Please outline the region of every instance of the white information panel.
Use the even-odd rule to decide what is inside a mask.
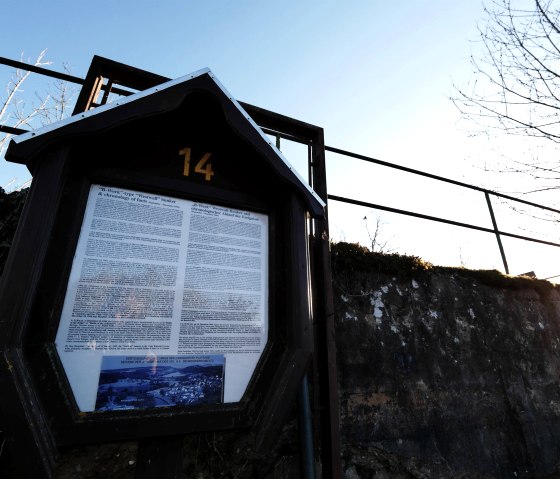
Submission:
[[[268,217],[262,214],[197,202],[100,185],[92,185],[74,258],[56,338],[56,347],[80,411],[96,411],[239,401],[244,393],[267,341],[268,325]]]

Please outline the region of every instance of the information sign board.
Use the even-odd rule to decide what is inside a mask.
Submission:
[[[213,204],[94,184],[90,190],[81,230],[72,265],[55,344],[79,410],[83,412],[221,402],[229,403],[241,400],[266,344],[268,331],[268,215]]]
[[[60,448],[120,440],[139,440],[219,430],[252,430],[259,449],[272,445],[312,359],[315,324],[311,267],[310,218],[325,220],[325,203],[299,175],[240,104],[228,93],[207,68],[94,109],[89,109],[58,124],[12,139],[5,159],[26,164],[34,177],[0,287],[0,383],[11,439],[26,456],[21,462],[29,477],[52,477]],[[313,141],[322,146],[322,133]],[[296,137],[304,125],[297,123]]]

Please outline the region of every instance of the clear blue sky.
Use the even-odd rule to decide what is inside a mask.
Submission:
[[[287,0],[280,2],[249,0],[173,0],[167,1],[127,0],[95,2],[19,0],[3,10],[0,34],[0,56],[18,59],[21,53],[31,60],[45,47],[53,69],[62,70],[65,62],[75,76],[84,76],[93,55],[98,55],[174,78],[208,66],[236,99],[324,127],[327,144],[415,168],[497,189],[496,178],[482,175],[477,167],[491,151],[483,140],[470,138],[450,99],[453,81],[462,84],[471,77],[469,55],[477,46],[477,24],[483,17],[483,1],[409,0],[394,2],[371,0]],[[446,199],[448,191],[377,171],[367,172],[358,163],[334,158],[328,160],[329,192],[436,215],[452,217],[459,211],[457,220],[490,226],[483,199],[463,195],[454,203]],[[502,269],[497,247],[490,235],[485,236],[485,247],[451,245],[451,236],[458,241],[471,234],[461,230],[443,230],[435,225],[414,223],[414,232],[402,230],[414,220],[381,215],[390,246],[400,252],[422,256],[435,263]],[[331,204],[331,237],[368,244],[364,218],[375,219],[377,212],[350,210]],[[25,181],[27,173],[0,160],[0,187],[15,177]],[[12,69],[0,65],[0,84],[5,85]],[[535,269],[530,262],[515,264],[511,272]],[[282,145],[285,154],[291,161],[291,147]],[[436,239],[426,232],[433,225]],[[450,243],[444,248],[441,243],[442,235]],[[546,270],[541,276],[560,273]],[[514,225],[499,225],[506,231]]]
[[[453,75],[461,76],[468,71],[469,40],[476,37],[476,23],[482,12],[481,2],[450,2],[446,0],[411,0],[395,4],[379,1],[289,0],[281,2],[239,0],[235,1],[209,0],[98,2],[92,11],[90,4],[67,1],[32,1],[20,0],[3,11],[0,35],[1,55],[13,58],[23,53],[31,59],[46,47],[53,69],[61,70],[66,62],[74,75],[84,76],[94,54],[106,57],[174,78],[208,66],[236,98],[325,127],[327,142],[346,148],[386,150],[378,146],[407,136],[445,111],[455,113],[448,100]],[[7,67],[1,67],[1,79],[7,75]]]

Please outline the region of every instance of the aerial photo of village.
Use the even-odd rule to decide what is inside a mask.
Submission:
[[[97,411],[107,411],[207,404],[223,403],[224,363],[224,356],[210,356],[193,360],[187,357],[173,357],[171,361],[162,359],[158,362],[152,359],[148,361],[142,357],[138,357],[137,361],[132,361],[130,356],[121,356],[117,357],[105,356],[103,360],[99,381],[95,409]]]

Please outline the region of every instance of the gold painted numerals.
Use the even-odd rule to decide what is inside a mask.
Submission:
[[[209,161],[212,153],[205,153],[202,157],[196,164],[193,172],[205,175],[205,180],[210,182],[214,173],[212,165]],[[183,173],[184,176],[190,176],[191,152],[191,148],[187,147],[179,150],[178,154],[184,158]]]

